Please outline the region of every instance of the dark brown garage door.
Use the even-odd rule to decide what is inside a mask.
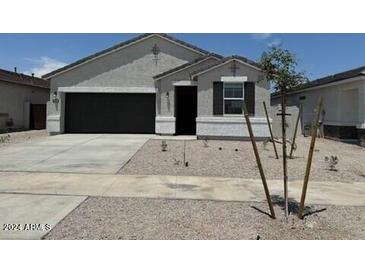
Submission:
[[[69,133],[155,133],[155,94],[112,94],[90,93],[67,93],[66,98],[65,131]]]

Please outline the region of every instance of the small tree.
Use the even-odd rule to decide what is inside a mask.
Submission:
[[[268,51],[263,53],[261,58],[260,65],[267,79],[273,86],[274,91],[281,93],[281,106],[282,136],[283,158],[284,191],[285,209],[285,216],[288,217],[288,200],[287,167],[286,144],[286,93],[307,82],[308,80],[305,76],[305,72],[297,72],[296,68],[298,64],[298,60],[295,55],[290,52],[279,47],[270,47]]]
[[[308,80],[304,72],[297,72],[296,68],[298,64],[298,60],[294,54],[290,52],[279,47],[270,47],[268,51],[263,53],[261,59],[260,64],[262,69],[265,74],[267,79],[273,84],[273,89],[277,92],[286,92],[291,90],[307,82]]]

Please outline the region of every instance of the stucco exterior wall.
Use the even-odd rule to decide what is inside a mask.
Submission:
[[[228,63],[219,67],[218,67],[197,76],[198,88],[198,106],[197,129],[197,135],[201,138],[248,138],[247,126],[243,115],[233,115],[213,116],[213,83],[216,81],[221,81],[221,77],[226,76],[234,76],[232,72],[231,67],[232,63]],[[250,118],[251,124],[255,135],[257,139],[264,139],[269,137],[269,131],[263,108],[263,102],[265,101],[268,106],[270,103],[270,96],[269,85],[260,71],[249,66],[236,62],[236,64],[239,68],[236,73],[235,76],[246,76],[248,81],[255,82],[255,116]]]
[[[0,82],[0,113],[7,113],[13,120],[15,127],[25,128],[25,129],[29,128],[29,119],[30,111],[29,104],[46,104],[49,99],[49,89],[34,87],[1,81]]]
[[[71,89],[79,88],[83,92],[87,92],[88,87],[92,88],[94,93],[99,87],[101,92],[105,92],[105,88],[145,88],[149,92],[156,89],[153,76],[161,73],[183,64],[194,60],[204,54],[187,49],[157,36],[153,36],[96,59],[51,78],[50,82],[51,88],[51,98],[53,92],[59,91],[59,88],[71,87]],[[64,96],[65,88],[62,92],[58,92],[58,97],[59,101],[58,106],[51,102],[47,106],[47,129],[51,134],[62,133],[64,126]],[[155,44],[156,44],[160,50],[157,61],[151,51]],[[155,101],[159,102],[159,96],[158,94]]]
[[[288,106],[296,106],[303,105],[303,126],[307,125],[311,125],[314,117],[315,111],[319,96],[323,96],[323,108],[324,112],[321,118],[323,120],[323,124],[327,125],[342,126],[353,126],[360,127],[363,123],[365,126],[365,95],[364,97],[365,89],[365,80],[361,80],[342,84],[336,84],[325,87],[320,87],[288,96],[287,101]],[[280,104],[280,98],[272,99],[272,105]],[[300,99],[300,97],[305,97],[305,98]]]
[[[221,76],[234,76],[230,68],[232,63],[228,63],[198,76],[198,116],[213,116],[213,82],[217,81],[221,81]],[[262,105],[263,101],[265,101],[267,105],[270,105],[270,97],[269,86],[266,80],[263,80],[262,73],[255,69],[237,62],[236,64],[240,67],[238,71],[237,69],[236,76],[246,76],[248,81],[256,83],[255,90],[255,116],[260,117],[264,117],[264,111]]]
[[[282,105],[279,104],[272,106],[268,109],[270,117],[272,118],[272,131],[275,138],[282,138],[282,120],[281,122],[282,117],[277,115],[280,111],[281,110],[281,106]],[[295,127],[297,119],[299,113],[299,109],[300,108],[295,105],[291,106],[287,106],[287,112],[288,113],[292,114],[290,116],[286,116],[286,122],[287,126],[286,135],[287,138],[292,140],[293,139]],[[303,127],[300,119],[298,126],[298,129],[297,134],[303,133]]]
[[[187,62],[191,61],[203,55],[172,43],[156,36],[152,36],[144,40],[104,56],[72,69],[59,75],[54,76],[51,80],[51,90],[55,91],[58,87],[77,86],[108,87],[119,87],[123,86],[136,87],[154,87],[153,76],[163,72]],[[161,51],[156,62],[151,51],[155,43]]]

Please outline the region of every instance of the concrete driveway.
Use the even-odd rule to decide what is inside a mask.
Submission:
[[[129,160],[146,141],[155,135],[127,134],[65,134],[63,135],[51,136],[3,148],[0,149],[0,171],[17,171],[40,172],[79,173],[112,174],[117,173],[120,168],[129,161]]]
[[[46,184],[49,189],[55,187],[52,175],[56,174],[61,175],[80,175],[85,172],[89,175],[108,174],[115,174],[137,151],[144,143],[155,135],[109,134],[64,134],[66,135],[50,136],[0,148],[0,174],[0,178],[7,190],[11,189],[21,182],[25,183],[32,189],[37,189],[37,185],[42,182],[36,177],[48,174],[48,178]],[[49,195],[45,193],[40,195],[36,194],[31,191],[27,193],[7,193],[0,190],[0,218],[1,222],[0,239],[39,239],[44,235],[76,207],[85,200],[86,195],[79,195],[75,192],[71,195]],[[29,178],[18,178],[13,180],[8,176],[14,172],[22,172],[35,177],[34,181]],[[84,190],[85,184],[81,183],[77,186]],[[75,183],[68,181],[70,187]]]

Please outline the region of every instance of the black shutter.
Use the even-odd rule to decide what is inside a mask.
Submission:
[[[213,82],[213,115],[223,115],[223,82]]]
[[[246,105],[248,111],[250,116],[254,116],[255,112],[255,83],[253,82],[245,82],[244,85],[244,98]]]

